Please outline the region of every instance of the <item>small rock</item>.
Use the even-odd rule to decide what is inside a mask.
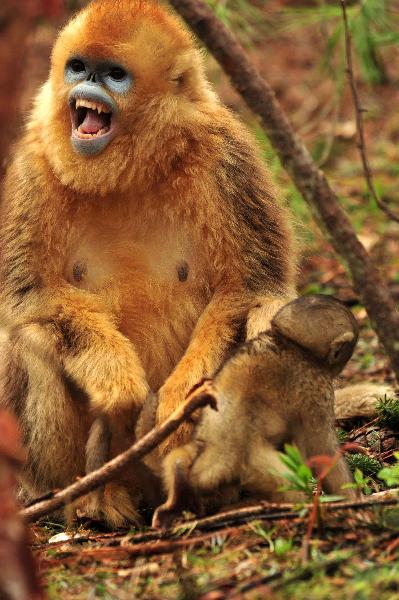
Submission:
[[[72,537],[71,535],[64,532],[62,532],[51,537],[48,541],[48,543],[52,543],[66,541],[70,540]]]

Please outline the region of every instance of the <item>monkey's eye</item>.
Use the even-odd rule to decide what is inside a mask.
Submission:
[[[86,69],[84,64],[81,60],[75,59],[73,59],[69,64],[70,69],[75,73],[81,73],[85,71]]]
[[[122,81],[126,78],[127,74],[122,68],[118,67],[114,67],[109,71],[109,76],[115,81]]]
[[[64,75],[66,83],[75,83],[83,80],[86,76],[86,65],[81,59],[77,58],[72,58],[66,63]]]

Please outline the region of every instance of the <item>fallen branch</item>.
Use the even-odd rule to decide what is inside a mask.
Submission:
[[[202,40],[230,78],[233,86],[240,94],[251,110],[261,118],[261,123],[282,163],[302,194],[320,225],[325,229],[334,248],[348,265],[356,288],[379,337],[389,357],[396,376],[399,382],[399,315],[388,287],[359,239],[322,171],[317,167],[310,154],[296,134],[277,100],[272,89],[249,60],[239,43],[203,0],[169,0],[172,4],[198,36]]]
[[[263,502],[258,504],[224,512],[208,517],[195,520],[185,521],[182,525],[189,530],[199,529],[202,530],[209,530],[244,523],[249,520],[258,519],[266,521],[271,521],[285,519],[294,519],[299,517],[303,508],[312,509],[313,504],[304,504],[300,506],[301,510],[298,510],[298,504],[285,503],[283,504]],[[341,510],[357,509],[361,510],[378,506],[396,505],[399,501],[399,487],[394,489],[376,493],[364,499],[356,501],[326,502],[322,504],[323,511],[329,511],[333,512]],[[177,528],[173,528],[160,534],[160,538],[171,534]]]
[[[358,137],[358,146],[362,163],[364,174],[369,192],[378,207],[390,218],[399,224],[399,216],[395,214],[383,200],[378,196],[373,183],[371,171],[367,156],[365,136],[364,133],[363,114],[364,110],[361,106],[357,86],[355,80],[352,56],[352,52],[351,35],[348,22],[346,0],[341,0],[341,5],[342,9],[345,35],[345,46],[347,65],[347,73],[355,109],[357,133]]]
[[[175,410],[166,421],[159,426],[154,428],[126,451],[120,454],[97,470],[83,477],[63,490],[55,492],[50,499],[41,501],[22,510],[21,514],[27,521],[33,521],[69,503],[79,497],[110,481],[124,469],[130,462],[140,459],[150,452],[179,427],[181,423],[187,420],[196,409],[212,404],[212,396],[194,394],[193,396],[189,396],[186,402]]]
[[[199,535],[176,539],[168,540],[162,540],[144,543],[122,543],[118,545],[95,547],[88,547],[69,550],[65,548],[62,552],[62,556],[61,560],[64,567],[77,561],[86,561],[90,557],[95,559],[100,563],[103,559],[119,561],[124,560],[129,557],[170,554],[181,548],[202,546],[207,542],[212,540],[215,536],[215,532],[210,532]],[[229,540],[235,537],[239,537],[242,532],[241,528],[233,528],[226,531],[226,535],[230,536]],[[44,555],[40,561],[42,567],[47,562],[54,563],[55,558]],[[48,547],[45,553],[47,554]]]

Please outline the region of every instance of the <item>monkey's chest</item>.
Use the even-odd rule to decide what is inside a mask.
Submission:
[[[73,286],[96,293],[111,312],[117,317],[119,329],[134,343],[144,364],[151,384],[155,388],[159,386],[176,364],[186,349],[193,329],[210,296],[210,287],[205,260],[198,248],[189,239],[165,234],[145,240],[132,240],[120,234],[112,240],[104,235],[97,238],[88,238],[71,251],[66,262],[65,277]]]

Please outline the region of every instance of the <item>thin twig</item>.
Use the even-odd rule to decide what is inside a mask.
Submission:
[[[351,35],[348,22],[346,0],[341,0],[345,34],[345,46],[347,65],[347,73],[355,109],[357,134],[358,136],[358,146],[361,158],[363,169],[369,192],[378,207],[390,218],[399,224],[399,216],[395,214],[383,200],[377,194],[373,183],[371,171],[367,155],[364,130],[363,115],[364,109],[361,107],[360,100],[354,75],[352,52]]]
[[[170,554],[181,548],[201,546],[210,541],[215,537],[215,532],[210,532],[199,535],[169,540],[158,540],[140,544],[123,542],[118,545],[95,547],[90,546],[83,548],[67,550],[69,556],[62,556],[62,562],[64,566],[72,563],[78,560],[86,560],[90,557],[100,561],[104,558],[120,561],[128,557],[139,556],[148,556]],[[226,536],[228,535],[230,539],[238,537],[242,534],[242,528],[235,527],[226,530]],[[41,557],[41,565],[46,561],[46,556]],[[52,561],[54,560],[51,556],[48,560]]]
[[[213,398],[205,394],[195,394],[189,396],[185,403],[176,409],[164,423],[153,429],[127,450],[108,462],[99,469],[94,471],[62,490],[54,493],[52,498],[40,502],[22,510],[21,515],[29,521],[35,520],[69,503],[79,497],[110,481],[124,469],[130,462],[140,459],[150,452],[181,425],[197,409],[213,403]]]
[[[298,509],[298,504],[283,503],[285,504],[261,502],[261,503],[243,508],[228,511],[201,519],[183,522],[185,527],[195,529],[207,530],[242,523],[257,518],[268,521],[297,518],[301,515]],[[365,509],[377,506],[393,505],[399,503],[399,488],[396,488],[373,494],[365,499],[355,501],[329,502],[323,503],[323,511],[326,510],[334,512],[340,510],[359,509]],[[306,508],[311,509],[313,504],[301,505],[301,509]]]

